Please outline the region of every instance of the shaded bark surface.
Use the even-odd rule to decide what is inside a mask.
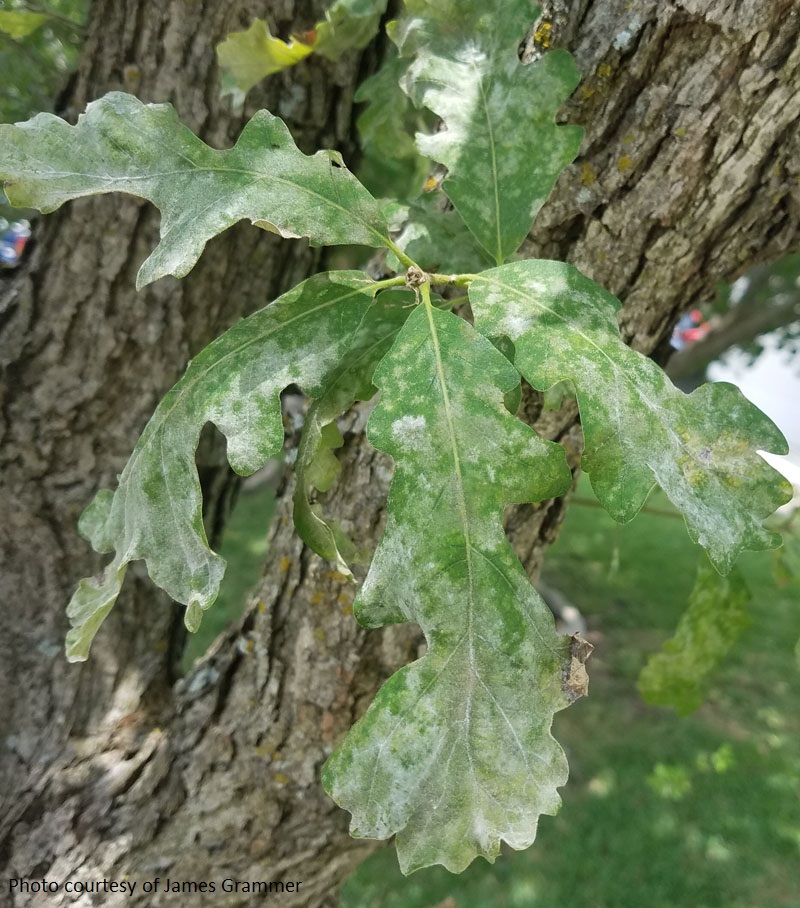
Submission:
[[[262,583],[244,620],[226,634],[190,676],[172,685],[169,645],[175,614],[141,579],[129,586],[84,667],[62,662],[63,606],[74,582],[92,563],[73,529],[76,515],[98,486],[111,484],[161,392],[179,375],[188,354],[236,317],[305,272],[313,257],[300,247],[279,247],[255,230],[232,231],[215,242],[185,282],[163,281],[137,297],[132,290],[136,265],[152,242],[157,222],[150,210],[115,198],[74,205],[51,222],[32,271],[15,280],[8,382],[3,405],[4,552],[2,595],[10,633],[4,638],[2,704],[12,704],[3,768],[11,813],[4,822],[4,877],[216,881],[217,892],[193,897],[198,905],[251,905],[250,895],[220,892],[220,880],[302,880],[300,893],[281,895],[283,906],[335,906],[341,880],[374,845],[347,838],[347,817],[321,793],[319,767],[387,674],[417,651],[413,627],[363,632],[351,618],[354,589],[294,537],[284,494]],[[621,328],[633,347],[662,359],[676,314],[710,295],[715,283],[797,244],[800,213],[800,12],[792,1],[585,1],[574,4],[566,39],[585,77],[564,115],[588,127],[581,157],[564,175],[525,247],[529,255],[570,260],[622,298]],[[90,47],[74,98],[77,110],[97,83],[105,89],[134,78],[144,100],[172,98],[183,118],[212,141],[226,144],[242,125],[225,119],[207,72],[210,45],[232,24],[213,4],[152,4],[102,5],[102,38],[118,44],[113,65]],[[327,502],[359,542],[375,545],[392,466],[363,441],[363,413],[348,418],[342,480]],[[296,133],[317,113],[324,143],[342,145],[349,129],[353,68],[342,66],[286,76],[267,100]],[[508,516],[510,538],[533,576],[564,515],[563,500],[517,509]],[[524,412],[543,434],[562,441],[576,464],[581,442],[574,408],[544,414],[531,394]],[[104,896],[103,904],[179,905],[186,895],[140,896]],[[40,904],[32,897],[17,897],[16,905]]]

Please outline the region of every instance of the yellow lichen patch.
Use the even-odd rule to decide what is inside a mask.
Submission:
[[[634,133],[629,133],[624,136],[622,140],[624,144],[630,144],[634,141],[635,137]]]
[[[317,591],[312,594],[310,601],[312,605],[319,605],[325,602],[325,595],[321,591]]]
[[[685,136],[688,131],[686,127],[679,127],[675,129],[673,134],[677,137],[681,138]]]
[[[285,555],[281,558],[280,565],[280,569],[281,573],[286,573],[289,569],[292,563],[291,557]]]
[[[273,778],[276,783],[283,785],[288,784],[290,781],[289,777],[282,773],[276,773]]]
[[[337,604],[340,606],[341,614],[346,615],[352,614],[353,610],[353,596],[345,591],[339,594],[337,600]]]
[[[596,74],[599,80],[600,79],[604,80],[609,79],[613,72],[613,69],[611,65],[607,63],[603,63],[598,66]]]
[[[314,629],[313,636],[317,642],[324,643],[326,635],[323,627],[317,627]]]
[[[348,582],[350,578],[338,571],[330,571],[325,574],[326,579],[333,580],[339,582]]]
[[[537,47],[548,49],[552,45],[553,29],[553,24],[548,20],[543,20],[533,34],[533,40]]]
[[[618,159],[617,163],[617,167],[620,173],[627,173],[633,169],[633,159],[628,155],[623,155]]]
[[[585,186],[592,186],[597,180],[597,173],[591,162],[584,161],[581,166],[581,172],[580,181]]]

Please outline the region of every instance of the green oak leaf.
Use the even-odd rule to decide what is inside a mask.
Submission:
[[[485,251],[467,229],[462,219],[455,210],[445,208],[441,205],[442,197],[440,192],[428,192],[406,207],[406,218],[395,240],[397,246],[426,271],[439,272],[445,269],[451,272],[473,272],[493,264]],[[387,255],[387,264],[400,266],[392,252]]]
[[[597,498],[615,519],[625,523],[636,515],[656,483],[683,514],[691,538],[705,548],[718,571],[727,573],[741,550],[770,548],[780,544],[780,536],[765,529],[761,521],[792,496],[788,482],[755,453],[758,449],[785,454],[789,447],[778,428],[731,384],[705,384],[688,396],[674,387],[658,364],[627,347],[620,339],[616,316],[620,304],[611,294],[566,263],[531,260],[512,263],[477,275],[468,289],[477,330],[488,336],[505,335],[514,342],[517,368],[533,387],[543,391],[566,379],[575,389],[586,442],[581,466],[589,475]]]
[[[699,564],[687,611],[681,617],[673,637],[664,644],[661,652],[651,656],[640,674],[638,686],[644,700],[652,705],[673,706],[680,715],[687,715],[701,705],[705,683],[708,677],[725,658],[750,622],[747,609],[752,597],[743,576],[736,568],[726,577],[720,576],[704,558]]]
[[[314,51],[311,44],[294,37],[287,42],[273,35],[267,23],[257,17],[247,30],[231,32],[217,47],[217,56],[221,68],[232,77],[235,84],[241,91],[246,92],[264,78],[288,68],[301,61]]]
[[[556,126],[555,114],[579,83],[580,73],[568,52],[555,50],[532,65],[521,64],[517,48],[536,18],[538,8],[532,3],[507,4],[499,0],[435,0],[408,0],[408,16],[391,32],[403,57],[415,57],[401,83],[414,102],[440,115],[445,128],[435,134],[416,137],[420,153],[446,166],[449,172],[442,186],[470,230],[498,265],[518,249],[562,170],[576,158],[584,131],[577,126]]]
[[[210,421],[227,437],[228,460],[236,472],[248,476],[281,450],[284,438],[279,393],[290,384],[296,384],[313,397],[327,389],[372,303],[375,285],[361,272],[334,272],[310,278],[260,311],[236,324],[194,357],[183,377],[164,397],[143,432],[121,476],[116,492],[101,491],[82,517],[80,529],[99,552],[116,551],[116,556],[100,577],[82,580],[67,609],[73,627],[67,637],[67,656],[72,662],[85,659],[97,628],[114,603],[128,562],[144,558],[150,577],[174,599],[187,605],[186,624],[195,631],[203,610],[214,602],[224,570],[224,561],[209,548],[202,521],[201,491],[194,458],[202,427]]]
[[[263,110],[253,115],[233,149],[211,149],[179,122],[171,104],[146,105],[125,93],[113,92],[87,106],[74,128],[52,114],[40,114],[24,124],[0,126],[0,179],[6,180],[6,193],[12,204],[52,211],[68,200],[88,195],[118,191],[148,199],[162,211],[161,242],[139,270],[137,288],[166,275],[184,276],[194,266],[208,240],[243,218],[287,237],[306,236],[315,244],[357,244],[377,247],[386,244],[386,227],[381,207],[343,164],[338,152],[320,152],[308,157],[298,150],[283,121]]]
[[[382,394],[368,424],[369,440],[396,461],[386,527],[354,609],[360,622],[371,627],[399,621],[417,621],[428,641],[427,655],[393,675],[323,768],[323,784],[335,800],[353,814],[351,834],[382,839],[395,834],[401,867],[406,873],[437,862],[460,872],[479,854],[493,861],[503,840],[519,850],[534,840],[539,814],[556,812],[568,769],[562,750],[549,733],[554,712],[569,705],[562,674],[569,660],[568,639],[557,634],[550,611],[532,587],[503,532],[504,506],[564,494],[571,481],[563,449],[542,439],[505,409],[504,396],[519,384],[519,375],[507,359],[463,320],[425,304],[413,312],[373,377]]]
[[[400,59],[394,46],[390,45],[381,66],[376,73],[364,80],[355,92],[354,100],[367,106],[358,117],[357,125],[361,142],[366,150],[385,157],[416,158],[417,154],[413,139],[406,127],[409,122],[415,122],[420,115],[415,114],[409,98],[401,89],[398,83],[408,66],[408,61]]]
[[[378,32],[380,20],[386,10],[387,0],[336,0],[325,13],[325,20],[315,26],[316,35],[313,44],[314,51],[331,60],[336,60],[349,50],[364,48]]]
[[[13,39],[21,39],[27,37],[48,21],[49,16],[43,13],[21,10],[0,10],[0,31]]]
[[[413,136],[416,130],[424,128],[432,117],[426,112],[417,110],[400,87],[399,80],[408,65],[408,61],[399,59],[395,45],[389,45],[380,67],[376,73],[365,80],[356,91],[354,100],[366,106],[356,121],[363,155],[359,168],[359,178],[377,195],[406,199],[416,195],[430,169],[430,163],[419,155]]]
[[[334,421],[357,401],[369,400],[376,392],[372,379],[375,368],[391,345],[410,312],[409,306],[415,302],[411,291],[389,290],[380,294],[364,319],[352,341],[347,357],[328,376],[326,385],[309,408],[303,428],[295,465],[296,483],[293,500],[295,528],[306,544],[321,556],[335,562],[339,571],[346,576],[351,574],[348,563],[360,559],[360,554],[338,525],[324,516],[319,505],[312,501],[316,491],[326,492],[338,477],[340,467],[333,451],[344,443]]]
[[[269,25],[257,17],[246,31],[231,32],[217,47],[217,54],[221,68],[230,75],[238,88],[244,93],[266,77],[295,65],[314,52],[332,60],[337,59],[348,50],[362,48],[374,37],[386,6],[386,0],[336,0],[326,12],[326,18],[309,31],[301,35],[292,35],[288,42],[272,35]]]

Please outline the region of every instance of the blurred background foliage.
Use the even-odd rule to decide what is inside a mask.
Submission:
[[[52,111],[57,97],[76,62],[84,37],[84,25],[90,0],[1,0],[0,10],[0,122],[15,122],[27,119],[40,111]]]

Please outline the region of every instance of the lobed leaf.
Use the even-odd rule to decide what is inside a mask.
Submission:
[[[144,558],[150,577],[174,599],[187,605],[186,624],[195,631],[204,610],[214,602],[224,570],[224,561],[209,548],[202,521],[201,492],[194,458],[202,426],[212,421],[227,438],[228,462],[242,476],[254,472],[281,449],[284,437],[279,395],[288,384],[298,384],[313,397],[325,391],[336,373],[373,300],[375,286],[362,272],[334,272],[310,278],[265,308],[236,324],[192,360],[184,376],[162,400],[139,440],[113,494],[103,490],[82,517],[81,529],[97,551],[117,553],[101,577],[82,580],[67,609],[73,627],[67,637],[67,656],[72,662],[85,659],[97,628],[115,602],[128,562]]]
[[[40,114],[24,124],[0,126],[0,178],[6,180],[6,193],[12,204],[51,212],[70,199],[117,191],[148,199],[162,211],[161,242],[140,269],[136,282],[139,288],[165,275],[184,276],[193,268],[207,241],[243,218],[286,237],[306,236],[315,244],[358,244],[378,247],[388,242],[381,206],[345,167],[338,153],[329,151],[307,156],[300,152],[282,120],[261,110],[247,124],[233,149],[211,149],[179,122],[171,104],[146,105],[125,93],[113,92],[87,106],[74,128],[52,114]]]
[[[720,665],[750,622],[747,609],[752,597],[743,576],[736,568],[726,577],[722,577],[703,559],[699,565],[688,608],[680,620],[674,636],[665,643],[660,653],[652,655],[640,674],[638,686],[644,700],[652,705],[673,706],[680,715],[687,715],[701,705],[705,683],[710,674]]]
[[[536,18],[538,8],[532,3],[507,4],[497,0],[446,1],[408,0],[408,16],[391,33],[403,57],[415,57],[401,83],[414,102],[441,116],[445,128],[433,135],[417,135],[419,152],[449,168],[443,187],[474,236],[498,265],[517,250],[562,170],[577,156],[583,133],[580,127],[555,125],[555,113],[578,85],[579,73],[571,56],[565,51],[551,51],[535,64],[523,65],[518,58],[518,46]]]
[[[758,449],[784,454],[789,448],[778,428],[731,384],[705,384],[688,396],[674,387],[658,365],[623,344],[615,316],[620,304],[611,294],[566,263],[530,260],[513,263],[477,275],[468,289],[477,329],[487,336],[506,335],[515,345],[517,368],[533,387],[543,391],[566,379],[575,387],[585,439],[582,467],[589,475],[597,497],[614,519],[625,523],[636,515],[656,483],[683,514],[691,538],[704,547],[720,573],[729,571],[741,549],[767,549],[780,543],[780,536],[765,529],[761,521],[792,496],[787,481],[756,454]]]
[[[319,505],[313,502],[316,492],[326,492],[338,476],[340,465],[332,452],[344,442],[333,420],[345,412],[357,401],[370,399],[376,392],[372,379],[375,368],[391,345],[410,312],[409,304],[414,302],[414,295],[404,290],[391,290],[381,293],[365,317],[352,341],[347,357],[326,377],[326,384],[308,410],[302,433],[295,465],[296,483],[293,499],[295,528],[306,544],[321,556],[335,562],[339,571],[346,576],[351,574],[348,563],[358,559],[360,554],[338,525],[324,516]]]
[[[525,848],[534,840],[539,814],[558,810],[557,788],[567,780],[565,755],[549,733],[554,712],[571,702],[563,676],[570,662],[569,641],[556,633],[551,613],[532,586],[503,533],[503,509],[508,503],[539,500],[566,492],[571,479],[562,448],[541,439],[506,410],[503,397],[519,385],[518,373],[502,354],[457,316],[425,305],[414,310],[373,377],[382,394],[367,426],[370,441],[396,461],[386,527],[354,609],[360,622],[371,627],[399,621],[417,621],[429,642],[426,656],[389,678],[368,710],[324,766],[323,783],[334,799],[352,813],[352,835],[384,838],[396,833],[398,856],[404,873],[438,862],[458,873],[480,854],[493,861],[503,839],[515,848]]]

